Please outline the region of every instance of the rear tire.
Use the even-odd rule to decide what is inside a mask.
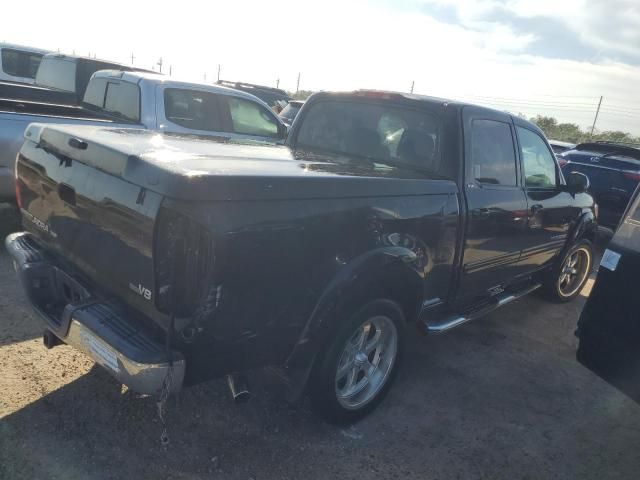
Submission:
[[[340,325],[338,331],[328,342],[326,347],[316,361],[310,380],[309,391],[312,408],[317,414],[330,423],[339,424],[348,424],[357,421],[373,410],[383,399],[389,390],[396,376],[403,347],[404,316],[399,305],[388,299],[377,299],[369,302],[350,316],[348,320]]]
[[[590,275],[593,265],[593,248],[592,244],[589,240],[583,239],[578,242],[569,249],[561,261],[554,267],[546,281],[545,286],[546,291],[549,298],[554,301],[564,303],[570,301],[579,295]]]

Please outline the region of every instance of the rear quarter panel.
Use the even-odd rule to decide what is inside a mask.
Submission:
[[[415,268],[423,279],[423,296],[444,298],[450,288],[458,223],[458,202],[456,193],[439,195],[293,200],[257,202],[218,202],[205,205],[190,205],[166,200],[164,205],[190,216],[213,230],[216,248],[216,279],[223,285],[224,299],[212,329],[214,337],[233,340],[224,343],[243,359],[256,364],[282,361],[298,340],[319,301],[339,272],[351,272],[350,268],[363,254],[390,246],[402,246],[416,253]],[[354,272],[350,273],[355,280],[365,280],[376,272]],[[203,348],[211,352],[211,347],[205,344]],[[237,368],[246,368],[252,366],[244,364]]]

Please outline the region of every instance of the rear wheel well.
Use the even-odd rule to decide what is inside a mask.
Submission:
[[[410,323],[417,319],[422,298],[422,280],[415,272],[398,267],[373,273],[364,281],[358,284],[355,289],[348,293],[348,298],[341,304],[340,313],[347,316],[353,313],[366,302],[377,299],[388,299],[397,303],[402,310],[406,321]]]

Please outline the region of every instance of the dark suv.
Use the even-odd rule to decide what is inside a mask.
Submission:
[[[565,174],[572,172],[581,172],[588,176],[591,184],[590,191],[594,196],[599,209],[599,223],[604,226],[615,229],[621,218],[637,185],[640,181],[640,145],[608,142],[581,143],[573,149],[559,155],[558,160]]]

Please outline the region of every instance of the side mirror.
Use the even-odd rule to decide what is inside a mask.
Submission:
[[[569,173],[566,178],[568,190],[572,193],[582,193],[587,191],[590,187],[590,181],[587,175],[575,171]]]

